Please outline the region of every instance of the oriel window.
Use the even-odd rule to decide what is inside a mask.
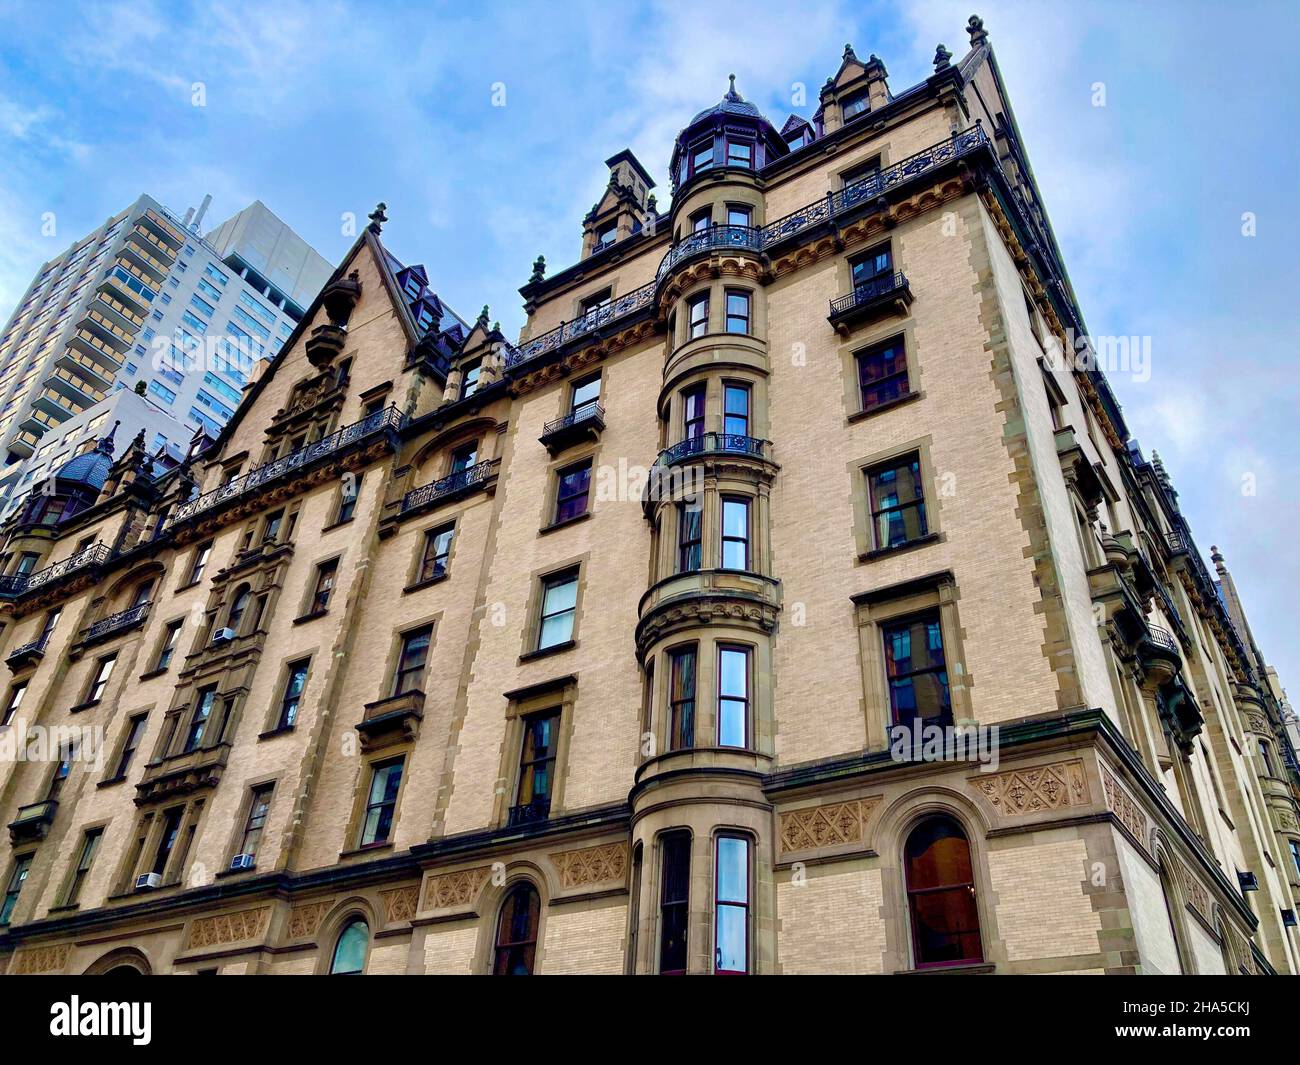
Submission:
[[[748,648],[724,646],[719,648],[717,709],[718,713],[718,745],[724,747],[748,747],[750,709],[750,654]]]
[[[716,839],[715,878],[715,947],[714,970],[716,974],[743,974],[749,972],[750,844],[746,838],[723,835]]]
[[[670,672],[668,750],[681,750],[693,747],[696,698],[696,676],[697,652],[695,646],[674,650],[670,655]]]
[[[721,565],[723,569],[742,570],[749,570],[750,500],[738,497],[723,497],[722,505]]]

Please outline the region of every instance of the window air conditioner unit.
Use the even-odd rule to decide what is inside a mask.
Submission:
[[[137,891],[151,889],[159,887],[161,883],[161,875],[155,872],[149,872],[139,876],[136,881],[135,887]]]
[[[230,870],[241,870],[254,868],[254,855],[250,854],[237,854],[232,860],[230,866]]]
[[[213,644],[230,641],[234,639],[236,634],[232,628],[221,628],[216,631],[213,636],[211,641]]]

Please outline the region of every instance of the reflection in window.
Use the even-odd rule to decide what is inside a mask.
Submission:
[[[909,724],[918,719],[927,724],[951,724],[952,717],[947,673],[938,612],[932,612],[891,624],[882,627],[891,708],[894,724]]]
[[[911,833],[905,846],[905,871],[915,965],[919,967],[983,961],[976,895],[968,842],[961,828],[949,818],[939,817],[924,822]]]
[[[720,974],[738,974],[748,972],[749,881],[749,841],[740,837],[720,836],[716,842],[715,895],[715,948],[714,971]]]
[[[873,535],[873,549],[880,550],[898,547],[925,537],[928,533],[927,519],[918,453],[913,453],[891,463],[873,468],[867,472],[869,488]]]
[[[358,917],[350,921],[339,935],[332,957],[329,971],[331,975],[359,975],[363,973],[369,937],[368,925],[364,919]]]
[[[719,649],[718,678],[718,745],[726,747],[747,747],[749,712],[749,651],[745,648],[724,646]]]
[[[522,882],[511,890],[502,905],[499,916],[495,943],[493,975],[532,975],[534,971],[535,953],[540,915],[540,898],[535,888],[529,882]]]

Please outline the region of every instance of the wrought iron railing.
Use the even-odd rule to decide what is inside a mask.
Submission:
[[[547,436],[557,431],[571,427],[590,420],[603,420],[604,414],[603,408],[598,402],[593,400],[578,406],[568,414],[545,424],[542,435]]]
[[[830,301],[830,313],[832,317],[847,312],[861,305],[867,304],[887,296],[894,292],[907,289],[908,283],[906,276],[900,272],[895,274],[876,278],[856,286],[850,294]]]
[[[828,221],[878,197],[888,190],[927,173],[948,162],[972,154],[990,143],[982,128],[978,125],[954,134],[950,137],[874,174],[870,175],[762,227],[762,247],[767,248],[812,226]]]
[[[96,543],[75,553],[70,557],[44,569],[27,575],[19,592],[30,592],[77,570],[106,562],[112,555],[111,549],[103,543]]]
[[[19,646],[10,651],[6,656],[6,661],[14,661],[28,658],[34,655],[43,655],[49,636],[43,635],[42,637]]]
[[[494,459],[484,461],[412,490],[405,495],[400,508],[402,513],[463,491],[477,487],[484,483],[496,468],[500,460]]]
[[[524,343],[516,348],[509,348],[506,355],[506,367],[514,367],[551,351],[569,341],[586,335],[610,323],[628,316],[651,305],[654,301],[656,283],[652,282],[596,308],[579,318],[561,325]]]
[[[1144,640],[1156,646],[1174,653],[1179,653],[1179,646],[1172,633],[1162,627],[1150,625]]]
[[[177,524],[222,503],[243,495],[267,483],[312,463],[321,458],[335,453],[363,439],[387,430],[399,430],[407,420],[394,406],[389,406],[295,451],[236,478],[215,489],[179,505],[168,520],[168,527]]]
[[[719,452],[764,457],[768,441],[743,435],[714,432],[707,432],[697,436],[687,438],[663,450],[658,457],[657,464],[663,466],[672,465],[692,456]]]
[[[86,642],[102,638],[113,633],[130,627],[142,621],[147,615],[151,604],[146,602],[108,616],[90,626],[84,638]]]
[[[739,248],[759,252],[763,249],[762,230],[756,227],[741,225],[718,225],[714,224],[692,233],[672,247],[665,256],[657,270],[656,283],[660,282],[676,266],[683,261],[703,252],[727,248]]]
[[[508,826],[513,827],[542,822],[549,818],[551,802],[550,797],[546,796],[526,803],[513,806],[509,809]]]

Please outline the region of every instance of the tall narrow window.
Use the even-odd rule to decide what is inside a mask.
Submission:
[[[568,643],[573,637],[578,581],[578,573],[574,570],[545,579],[543,589],[537,650],[540,650]]]
[[[0,904],[0,926],[9,924],[15,907],[31,866],[33,856],[29,854],[16,858],[9,879],[6,884],[5,894],[3,900]]]
[[[694,572],[701,567],[702,539],[702,503],[695,502],[678,504],[678,572]]]
[[[47,615],[37,642],[38,649],[44,650],[61,616],[61,610],[56,608],[50,611]]]
[[[683,974],[687,969],[688,947],[690,859],[691,836],[684,831],[663,835],[661,842],[661,858],[659,970],[661,974]]]
[[[894,723],[910,725],[917,718],[928,724],[951,724],[952,717],[947,673],[938,612],[932,612],[899,622],[890,623],[882,627],[891,708]]]
[[[275,542],[278,538],[283,521],[284,511],[276,511],[267,518],[263,527],[260,543],[264,545]]]
[[[727,384],[724,388],[724,433],[729,437],[750,437],[750,389],[747,385]]]
[[[477,359],[463,367],[464,374],[461,392],[461,399],[471,396],[478,390],[482,364],[482,359]]]
[[[695,646],[674,650],[670,656],[671,672],[670,677],[668,750],[679,750],[693,747],[696,694],[696,675],[697,653]]]
[[[747,292],[736,290],[726,290],[726,332],[746,335],[750,333],[750,296]]]
[[[704,435],[705,415],[705,402],[706,394],[704,385],[697,385],[682,391],[683,427],[685,440],[700,439]]]
[[[248,814],[237,854],[251,859],[255,859],[268,815],[273,791],[273,785],[268,784],[253,788]]]
[[[750,561],[749,543],[750,525],[750,501],[744,498],[734,497],[723,497],[722,502],[721,550],[721,564],[723,569],[740,570],[748,570]]]
[[[1300,842],[1292,839],[1288,841],[1290,852],[1297,877],[1300,878]]]
[[[540,898],[535,888],[525,880],[512,888],[503,903],[499,915],[495,942],[493,971],[494,975],[532,975],[534,971],[536,946],[540,917]]]
[[[131,718],[125,740],[118,759],[112,779],[117,780],[123,779],[126,775],[132,760],[142,741],[147,722],[147,715],[142,714]]]
[[[874,549],[881,550],[898,547],[925,537],[928,533],[927,517],[921,477],[919,455],[915,453],[867,471],[869,487]]]
[[[369,940],[369,930],[366,921],[359,916],[349,921],[340,933],[332,955],[329,973],[333,975],[358,975],[363,974]]]
[[[154,579],[148,579],[139,583],[134,592],[129,609],[133,609],[144,605],[148,603],[152,594],[154,583]]]
[[[574,383],[571,396],[570,411],[574,413],[584,412],[591,404],[595,404],[600,399],[601,383],[601,377],[598,373]]]
[[[719,648],[718,673],[718,745],[726,747],[748,747],[750,707],[749,693],[750,679],[750,654],[747,648],[724,646]]]
[[[337,575],[338,565],[338,559],[333,559],[317,565],[316,578],[309,610],[309,614],[314,615],[323,613],[327,611]]]
[[[554,522],[559,523],[581,516],[587,512],[592,462],[588,460],[559,471]]]
[[[161,877],[165,872],[178,837],[181,822],[185,807],[177,806],[166,811],[152,865],[150,870]]]
[[[711,139],[696,145],[692,150],[691,158],[692,168],[692,173],[698,173],[712,167],[714,154],[713,143]]]
[[[430,581],[445,575],[448,567],[449,557],[455,529],[454,523],[426,532],[417,582]]]
[[[159,672],[167,670],[172,662],[184,623],[184,619],[177,619],[167,624],[154,666],[154,670]]]
[[[867,349],[855,355],[858,367],[861,402],[863,411],[870,410],[906,396],[910,393],[907,365],[903,338],[899,338]]]
[[[365,847],[387,842],[391,833],[397,799],[403,772],[403,761],[401,758],[377,764],[373,768],[362,825],[360,846]]]
[[[712,213],[711,208],[706,208],[692,214],[689,219],[690,226],[693,233],[701,233],[708,230],[712,222]]]
[[[77,904],[85,880],[89,872],[103,835],[103,828],[94,828],[86,831],[83,837],[82,843],[64,901],[64,905],[69,906]]]
[[[709,297],[707,292],[691,298],[688,302],[688,339],[703,336],[708,332],[709,304]]]
[[[21,555],[14,572],[17,575],[26,575],[33,571],[40,556],[35,553],[26,552]]]
[[[202,579],[207,563],[210,557],[213,545],[209,542],[196,547],[188,578],[187,584],[196,584]]]
[[[477,442],[472,442],[456,449],[452,454],[450,474],[455,475],[471,468],[477,464]]]
[[[70,747],[64,747],[60,749],[59,759],[50,778],[45,797],[46,801],[57,802],[70,772],[75,751]]]
[[[226,627],[235,635],[239,634],[242,621],[252,598],[252,589],[245,584],[237,592],[227,617]]]
[[[351,521],[355,515],[355,510],[360,491],[363,475],[362,473],[356,473],[346,479],[341,489],[340,500],[335,523],[343,523]]]
[[[88,690],[83,705],[89,705],[99,702],[105,693],[116,661],[116,653],[105,656],[98,660],[97,667]]]
[[[307,680],[310,660],[305,659],[289,665],[280,709],[277,721],[277,729],[286,729],[295,726]]]
[[[905,849],[905,874],[913,941],[914,963],[917,968],[983,960],[976,894],[968,842],[961,828],[948,817],[936,817],[922,823],[909,836]]]
[[[715,947],[714,972],[720,974],[742,974],[749,972],[749,912],[750,896],[749,841],[741,837],[719,836],[716,843],[715,878]]]
[[[0,718],[0,728],[9,725],[18,713],[24,698],[29,682],[25,680],[12,684],[3,714]]]
[[[560,710],[554,709],[524,718],[519,782],[515,807],[511,810],[510,822],[516,824],[545,820],[549,815],[553,796],[555,763],[557,755]]]
[[[401,695],[409,691],[424,690],[425,674],[432,631],[432,627],[426,626],[403,635],[393,687],[393,696]]]
[[[182,753],[188,753],[193,751],[201,745],[211,714],[216,698],[216,686],[210,686],[200,690],[193,710]]]

